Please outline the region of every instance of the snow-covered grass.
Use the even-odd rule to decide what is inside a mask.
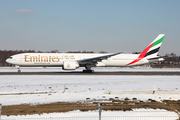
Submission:
[[[176,100],[180,98],[180,94],[122,94],[105,94],[106,91],[119,91],[136,90],[140,91],[145,90],[154,90],[154,85],[156,86],[156,90],[173,90],[178,91],[180,84],[180,76],[110,76],[81,76],[75,75],[69,76],[63,75],[59,76],[45,75],[34,75],[30,76],[24,75],[2,75],[0,78],[0,94],[10,94],[8,95],[1,95],[0,101],[1,101],[3,105],[8,105],[26,103],[44,103],[62,101],[70,101],[85,100],[87,97],[90,98],[100,99],[102,96],[106,96],[106,98],[113,97],[125,98],[126,97],[136,97],[139,99],[146,100],[150,98],[153,99],[160,100],[159,98],[163,99],[167,99],[171,98]],[[36,92],[52,92],[51,95],[45,94],[28,94],[29,93],[33,93]],[[64,89],[64,85],[67,88],[65,93],[63,93]],[[25,93],[27,94],[13,95],[14,93],[18,94],[19,93]]]
[[[74,75],[69,76],[67,75],[0,75],[0,102],[4,105],[12,105],[26,103],[33,103],[31,104],[40,103],[46,103],[62,101],[71,101],[86,100],[86,98],[95,99],[106,99],[110,98],[119,97],[119,99],[123,99],[127,97],[131,99],[135,97],[140,100],[146,100],[150,98],[155,100],[160,101],[164,99],[179,100],[180,96],[178,93],[180,89],[180,76],[140,76],[129,76],[107,75],[96,76],[80,75],[82,76]],[[97,111],[86,112],[74,111],[73,112],[63,113],[55,113],[39,115],[15,116],[5,117],[7,116],[2,116],[2,118],[21,117],[29,118],[34,117],[63,117],[86,116],[94,116],[98,115]],[[135,110],[130,112],[114,111],[103,111],[103,115],[106,116],[110,115],[114,116],[125,115],[123,116],[136,115],[144,115],[148,116],[157,115],[177,115],[176,113],[167,111],[162,112],[161,110],[151,110],[154,112],[141,112],[135,113],[139,110]],[[117,70],[122,71],[126,70],[133,71],[140,71],[145,69],[148,71],[160,70],[165,71],[180,71],[179,69],[157,69],[137,68],[133,69],[127,68],[124,69],[120,68],[96,68],[96,71],[113,71]],[[23,71],[31,72],[32,71],[57,71],[62,70],[59,68],[23,68]],[[158,92],[154,94],[142,92],[137,94],[130,91],[153,91],[154,89],[160,91],[166,90],[171,92]],[[16,71],[16,68],[0,68],[0,72],[12,72]],[[64,94],[64,85],[66,89]],[[110,92],[112,94],[106,94]]]
[[[156,109],[158,110],[148,109],[135,109],[132,111],[127,112],[119,111],[102,111],[101,118],[104,120],[115,120],[119,119],[124,120],[138,120],[142,119],[149,120],[162,120],[166,119],[170,120],[174,120],[178,119],[178,115],[174,112],[172,112],[164,110]],[[46,114],[46,113],[39,115],[38,114],[32,115],[27,115],[9,116],[2,116],[2,120],[9,119],[19,119],[28,118],[32,119],[34,118],[39,120],[42,119],[42,120],[44,119],[48,120],[48,118],[51,120],[59,120],[60,118],[63,120],[77,120],[82,119],[91,120],[95,120],[99,119],[98,114],[99,116],[99,112],[97,111],[90,111],[86,112],[76,111],[70,111],[72,112],[60,113],[54,113]]]
[[[154,85],[156,86],[156,90],[171,90],[178,91],[180,88],[180,76],[102,76],[82,76],[74,75],[70,76],[64,75],[59,76],[55,75],[56,76],[48,75],[10,75],[12,76],[4,75],[0,75],[0,91],[1,97],[0,99],[3,105],[8,105],[26,103],[44,103],[62,101],[70,101],[85,100],[87,97],[93,99],[93,98],[98,99],[102,98],[102,96],[106,96],[106,98],[115,97],[123,98],[128,97],[132,98],[135,97],[139,99],[146,100],[150,98],[158,100],[163,99],[167,99],[171,98],[176,100],[180,98],[180,94],[129,94],[131,93],[125,94],[104,94],[108,91],[132,91],[136,90],[140,91],[147,90],[154,90]],[[51,95],[47,94],[38,94],[38,92],[48,92],[52,92]],[[64,89],[64,85],[67,88],[65,93],[63,93]],[[37,92],[37,94],[27,94],[30,93],[34,93]],[[8,95],[2,95],[6,93]],[[21,93],[19,96],[17,94]],[[16,95],[12,95],[15,94],[16,93]]]

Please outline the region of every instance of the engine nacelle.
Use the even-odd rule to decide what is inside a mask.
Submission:
[[[62,69],[65,70],[75,70],[80,67],[79,66],[79,65],[77,61],[64,61],[63,64]]]

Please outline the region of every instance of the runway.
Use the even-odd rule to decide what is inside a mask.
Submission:
[[[98,72],[88,73],[84,73],[80,71],[77,71],[73,72],[20,72],[22,73],[14,72],[0,72],[0,75],[175,75],[180,76],[180,72],[176,71],[170,71],[172,72],[166,71],[144,71],[146,72],[138,71],[121,71],[105,72]]]

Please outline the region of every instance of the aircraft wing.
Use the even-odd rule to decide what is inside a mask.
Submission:
[[[101,61],[104,60],[108,59],[108,58],[119,54],[121,53],[113,53],[115,54],[111,54],[97,57],[90,58],[86,59],[78,60],[78,63],[81,64],[96,64],[96,63]]]

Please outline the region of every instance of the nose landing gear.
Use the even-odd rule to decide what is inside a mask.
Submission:
[[[17,72],[20,73],[21,73],[21,70],[19,68]]]
[[[16,66],[18,74],[19,73],[21,73],[20,67],[18,66]]]

